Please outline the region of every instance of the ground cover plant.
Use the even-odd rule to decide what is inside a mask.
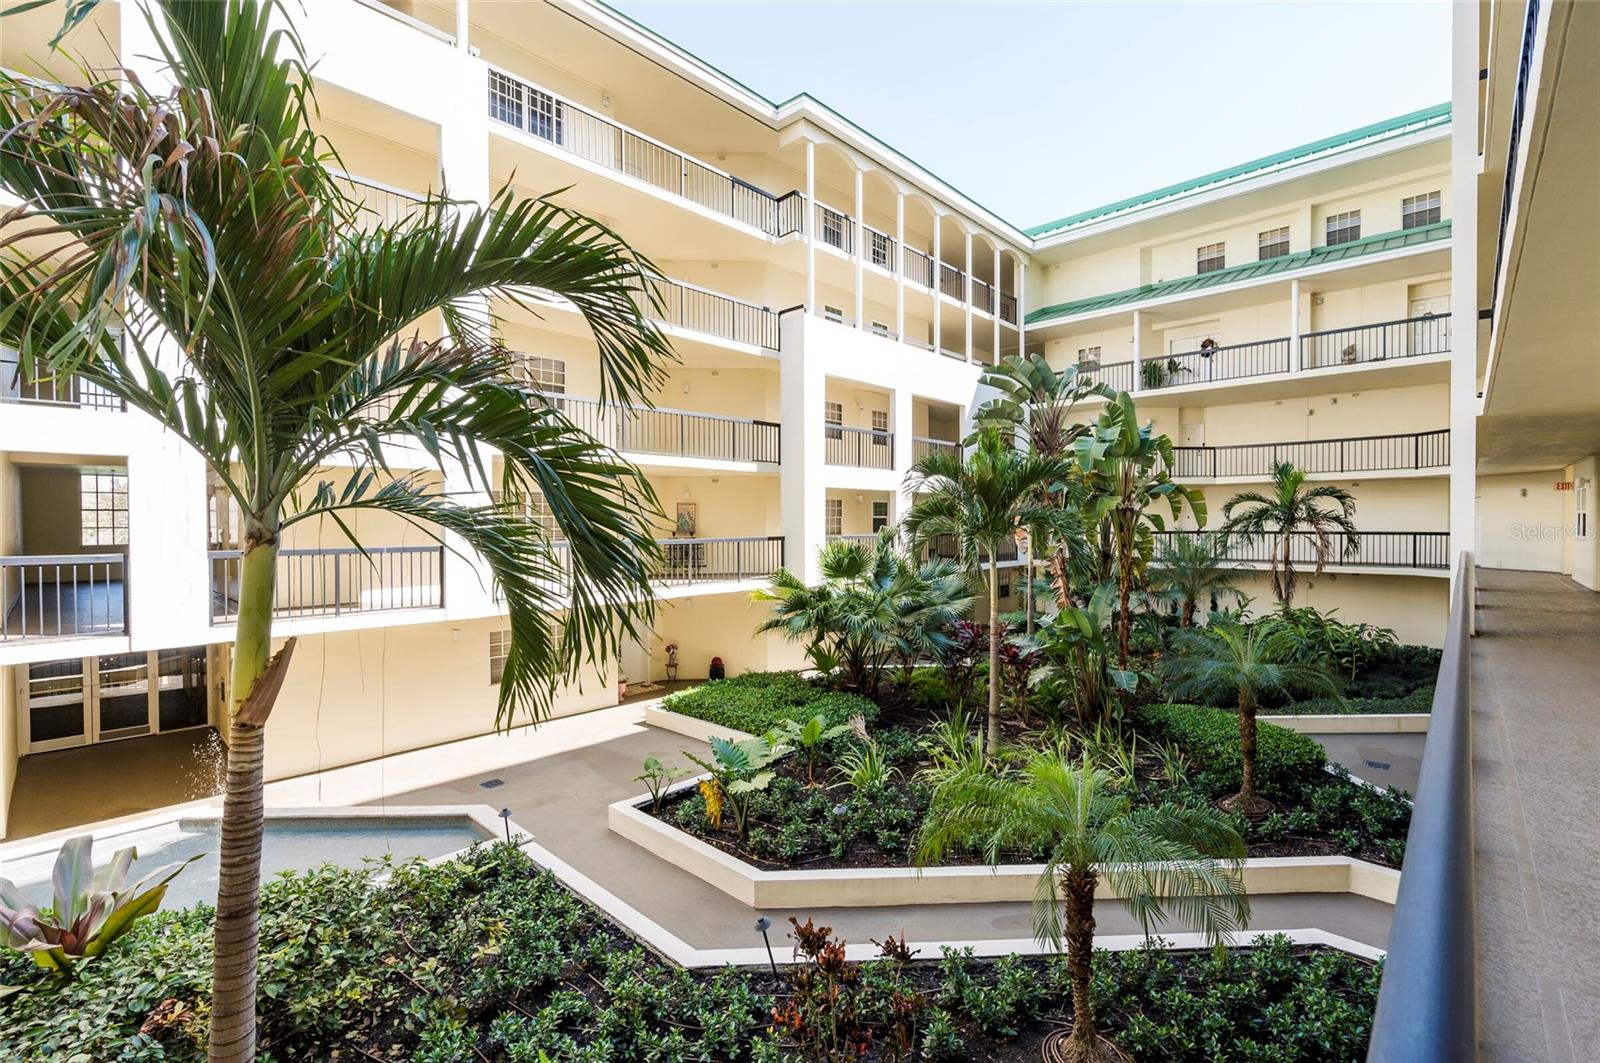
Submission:
[[[511,847],[497,843],[435,867],[412,862],[381,881],[374,871],[326,868],[269,882],[262,892],[260,1055],[269,1060],[375,1060],[416,1063],[583,1061],[1038,1060],[1041,1042],[1072,1018],[1069,972],[1063,956],[1009,957],[990,962],[959,952],[918,956],[886,927],[881,960],[841,965],[828,929],[812,926],[798,962],[780,964],[777,979],[764,969],[686,972],[656,958]],[[1096,954],[1090,993],[1101,1029],[1134,1060],[1358,1061],[1364,1052],[1382,967],[1342,953],[1296,946],[1283,937],[1261,937],[1244,947],[1202,952],[1169,951],[1159,938],[1137,951]],[[60,1063],[72,1060],[192,1063],[205,1057],[212,909],[203,905],[144,918],[109,952],[62,981],[14,952],[0,958],[0,980],[23,989],[0,1002],[0,1058]]]

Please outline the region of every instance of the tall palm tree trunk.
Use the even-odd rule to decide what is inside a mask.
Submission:
[[[1065,943],[1073,1003],[1073,1028],[1069,1043],[1068,1059],[1085,1063],[1097,1057],[1097,1042],[1090,991],[1093,944],[1095,925],[1093,910],[1097,876],[1093,871],[1074,867],[1062,874],[1062,889],[1066,920]]]
[[[1292,605],[1295,589],[1295,574],[1291,555],[1292,541],[1292,533],[1286,531],[1282,538],[1282,585],[1279,597],[1282,604],[1287,607]]]
[[[263,818],[264,728],[239,720],[240,707],[266,669],[271,651],[272,607],[278,546],[275,531],[254,528],[248,535],[241,563],[238,619],[233,659],[226,783],[221,824],[217,910],[214,935],[213,988],[208,1057],[211,1063],[248,1063],[255,1058],[259,900]]]
[[[1257,743],[1257,730],[1256,711],[1253,699],[1241,693],[1239,704],[1239,722],[1241,765],[1241,788],[1233,810],[1247,814],[1254,812],[1257,807],[1254,779]]]
[[[1030,533],[1027,538],[1026,547],[1025,570],[1025,634],[1031,638],[1035,631],[1035,598],[1034,579],[1035,571],[1034,536]]]
[[[998,614],[998,543],[991,543],[989,549],[989,628],[987,752],[991,754],[998,748],[1000,737],[1000,679],[999,670],[1000,626]]]

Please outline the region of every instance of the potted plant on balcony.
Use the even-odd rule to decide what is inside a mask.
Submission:
[[[1341,362],[1344,364],[1356,364],[1358,357],[1358,349],[1357,344],[1351,343],[1342,349],[1341,354]]]

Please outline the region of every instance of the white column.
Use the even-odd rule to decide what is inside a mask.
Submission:
[[[960,297],[964,312],[964,337],[966,362],[972,364],[972,308],[971,303],[972,281],[972,234],[969,229],[964,235],[964,276],[961,288]]]
[[[1026,261],[1019,257],[1016,268],[1016,277],[1017,324],[1019,356],[1026,357],[1025,329],[1026,307],[1025,301],[1026,283]]]
[[[901,342],[905,342],[905,275],[904,271],[905,241],[905,197],[903,191],[897,191],[896,206],[896,253],[891,264],[895,278],[896,304],[896,334]]]
[[[1296,373],[1303,369],[1303,350],[1300,337],[1302,331],[1301,322],[1301,291],[1299,278],[1291,279],[1290,298],[1290,353],[1289,364]]]
[[[1476,425],[1480,402],[1477,392],[1478,304],[1478,212],[1476,203],[1478,162],[1479,23],[1477,17],[1454,18],[1452,70],[1454,103],[1451,142],[1451,181],[1454,198],[1451,245],[1451,282],[1452,342],[1450,381],[1451,473],[1449,483],[1449,524],[1452,571],[1461,552],[1474,549],[1476,514]]]
[[[853,238],[855,295],[854,310],[855,327],[865,329],[863,278],[863,246],[866,241],[866,235],[864,221],[863,172],[858,166],[854,175],[854,233]]]
[[[469,0],[456,0],[455,39],[456,47],[463,51],[469,51]]]
[[[902,480],[913,464],[914,458],[914,428],[913,395],[908,387],[897,387],[891,397],[891,429],[893,433],[893,460],[895,473]],[[900,492],[896,491],[890,505],[890,521],[898,522],[902,515],[901,510],[902,506]]]
[[[1137,394],[1143,391],[1142,380],[1142,314],[1136,309],[1133,313],[1133,356],[1132,393]]]
[[[1001,355],[1001,321],[1000,306],[1001,286],[1000,281],[1001,253],[997,245],[993,255],[993,267],[991,275],[991,291],[990,308],[992,317],[993,337],[991,364],[998,365]]]
[[[935,208],[933,216],[934,227],[932,277],[933,336],[935,353],[942,353],[942,305],[941,301],[942,261],[942,214]]]
[[[806,246],[806,300],[805,313],[810,314],[816,311],[815,274],[815,250],[814,233],[817,223],[817,212],[815,206],[815,143],[807,139],[805,153],[806,166],[805,189],[805,222],[804,227]]]

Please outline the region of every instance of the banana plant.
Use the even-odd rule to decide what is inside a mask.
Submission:
[[[70,977],[74,964],[95,958],[130,929],[136,920],[157,910],[172,879],[189,863],[202,854],[152,870],[131,886],[126,884],[129,868],[138,855],[134,847],[120,849],[106,866],[95,871],[92,858],[93,835],[69,838],[57,855],[52,874],[53,903],[51,908],[38,909],[11,880],[0,878],[0,935],[9,948],[28,953],[37,965],[62,977]]]
[[[815,787],[814,768],[822,743],[847,733],[851,728],[847,723],[829,727],[825,716],[818,714],[802,723],[789,719],[782,720],[768,733],[767,738],[773,745],[797,750],[805,763],[808,787]]]
[[[1085,607],[1070,606],[1043,621],[1033,636],[1019,635],[1011,637],[1014,644],[1040,661],[1029,675],[1029,686],[1060,696],[1073,706],[1080,727],[1085,729],[1116,720],[1121,701],[1136,690],[1143,673],[1120,665],[1114,627],[1117,598],[1117,586],[1108,582],[1098,586]]]
[[[765,736],[758,736],[737,743],[721,738],[710,739],[711,757],[709,761],[685,750],[686,756],[711,774],[723,796],[728,809],[733,815],[736,832],[741,843],[748,840],[750,802],[752,794],[765,790],[775,778],[775,772],[766,769],[779,752]]]

